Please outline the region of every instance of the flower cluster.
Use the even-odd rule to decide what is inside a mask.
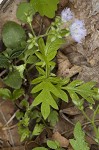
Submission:
[[[61,13],[61,18],[62,22],[68,23],[66,22],[71,21],[72,23],[69,28],[70,32],[70,33],[72,37],[76,42],[81,43],[83,39],[84,39],[86,35],[86,31],[85,26],[83,21],[76,19],[74,19],[74,15],[71,11],[70,8],[65,8]]]
[[[84,26],[84,22],[80,20],[75,20],[74,22],[70,27],[70,32],[72,37],[76,42],[81,43],[82,41],[82,39],[84,39],[86,35],[86,30]]]
[[[66,22],[70,20],[74,17],[74,14],[71,12],[70,8],[65,8],[61,13],[61,18],[63,22]]]

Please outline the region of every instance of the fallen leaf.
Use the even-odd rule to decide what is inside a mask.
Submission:
[[[67,77],[71,77],[80,72],[82,69],[81,67],[76,65],[72,65],[68,59],[67,56],[66,56],[61,52],[59,51],[57,56],[57,60],[58,66],[57,76]]]
[[[7,126],[7,123],[11,118],[14,114],[15,112],[15,108],[12,102],[9,100],[4,101],[0,99],[0,127],[1,125],[0,132],[0,138],[3,142],[2,141],[2,146],[3,148],[8,147],[9,147],[11,143],[12,146],[19,145],[20,145],[20,137],[18,133],[18,129],[13,120],[13,118]],[[12,126],[15,125],[14,127],[10,129],[11,125]]]
[[[61,117],[59,117],[59,121],[58,122],[55,126],[53,132],[56,133],[54,132],[59,132],[60,134],[65,136],[66,138],[70,137],[73,131],[73,125],[68,122],[68,121]]]
[[[80,114],[81,114],[81,112],[77,107],[73,106],[74,107],[71,107],[61,110],[62,113],[73,116]]]
[[[68,140],[64,137],[58,132],[56,132],[52,135],[52,139],[58,141],[61,147],[63,147],[67,148],[69,144],[69,140]]]

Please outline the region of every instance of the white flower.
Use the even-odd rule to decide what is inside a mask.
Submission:
[[[71,12],[70,8],[65,8],[61,13],[61,18],[63,22],[66,22],[70,20],[74,17],[74,14]]]
[[[79,20],[75,20],[75,21],[70,27],[70,32],[72,37],[76,42],[81,43],[82,41],[82,39],[84,39],[86,35],[86,31],[85,26],[83,21]]]

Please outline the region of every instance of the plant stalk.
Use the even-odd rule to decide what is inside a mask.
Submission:
[[[86,119],[92,124],[96,137],[98,141],[97,141],[99,145],[99,139],[98,130],[95,124],[94,119],[96,117],[93,117],[92,121],[87,115],[84,110],[81,110]]]

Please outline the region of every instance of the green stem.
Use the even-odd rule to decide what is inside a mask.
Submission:
[[[32,33],[34,36],[35,37],[36,36],[31,23],[29,23]]]
[[[99,144],[99,142],[98,129],[96,128],[95,121],[94,122],[95,117],[94,116],[92,120],[91,120],[84,111],[85,110],[81,110],[86,119],[92,124],[96,137],[98,141]]]
[[[98,140],[98,144],[99,142],[99,137],[98,133],[99,133],[97,128],[95,124],[95,117],[99,108],[99,104],[94,112],[92,120],[92,124],[94,128],[95,133]]]
[[[48,36],[49,35],[56,35],[52,33],[46,33],[46,34],[38,36],[37,39]]]
[[[50,77],[49,76],[49,66],[47,62],[46,63],[46,78]]]
[[[49,35],[50,34],[43,34],[45,35],[41,35],[37,37],[38,39]]]
[[[98,131],[94,122],[92,122],[92,125],[94,129],[95,135],[96,133],[96,137],[97,139],[99,144],[99,142]]]
[[[81,110],[83,114],[88,121],[92,123],[92,121],[87,115],[84,111],[85,110]]]

